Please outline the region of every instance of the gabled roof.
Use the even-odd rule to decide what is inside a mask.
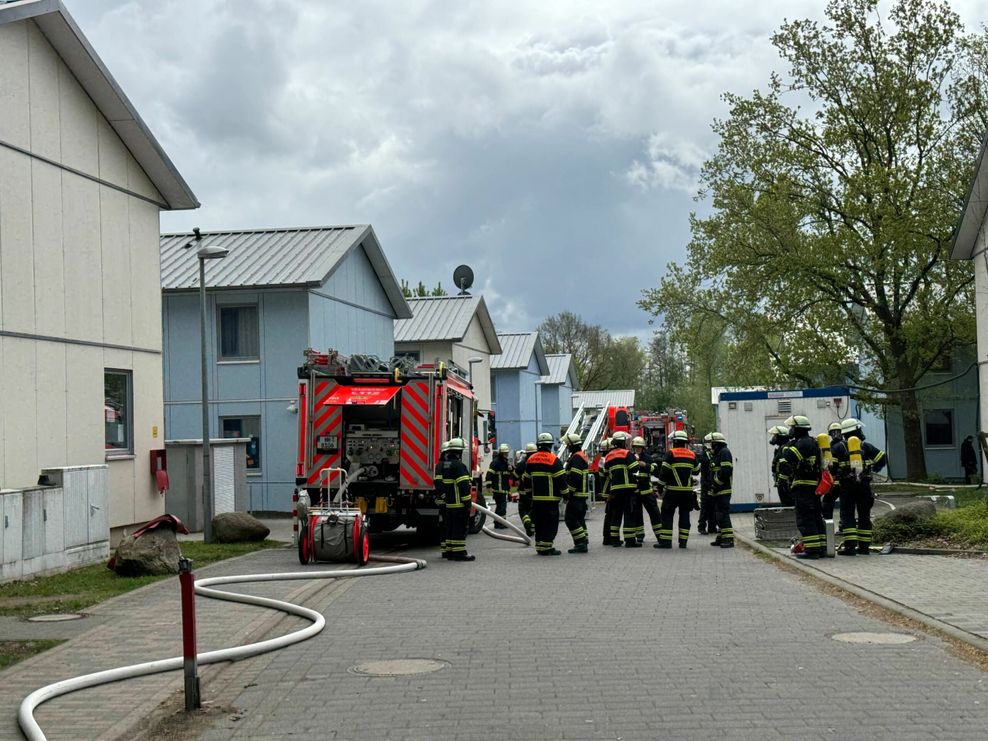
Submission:
[[[415,297],[407,299],[411,312],[411,318],[395,320],[395,343],[429,342],[438,341],[459,341],[464,338],[474,317],[478,318],[491,354],[496,355],[503,351],[483,296],[465,295],[435,297]]]
[[[556,353],[554,354],[546,354],[547,363],[549,368],[548,374],[543,376],[539,381],[544,385],[560,385],[568,382],[574,390],[577,386],[577,381],[574,363],[570,353]]]
[[[978,237],[983,223],[988,212],[988,158],[985,153],[988,148],[988,136],[986,136],[981,149],[964,209],[954,230],[954,238],[951,251],[951,259],[971,259],[978,250]]]
[[[0,25],[30,19],[34,21],[40,30],[147,175],[164,200],[159,206],[164,209],[175,210],[199,208],[200,203],[168,157],[60,0],[20,0],[12,3],[0,4]]]
[[[502,348],[502,354],[491,358],[491,370],[523,369],[528,367],[533,353],[535,354],[540,375],[545,375],[550,371],[538,332],[522,333],[501,333],[497,335]]]
[[[576,392],[573,399],[573,408],[577,410],[581,405],[587,408],[602,408],[606,405],[615,406],[633,407],[635,399],[635,389],[625,389],[623,390],[600,390]]]
[[[352,251],[362,246],[397,317],[407,318],[412,316],[399,284],[370,225],[355,225],[280,229],[203,232],[202,245],[222,246],[229,250],[229,255],[221,260],[211,260],[207,268],[209,289],[222,289],[277,286],[316,287],[325,282]],[[161,282],[163,291],[198,290],[198,263],[195,246],[186,247],[194,235],[190,233],[171,233],[160,236]]]

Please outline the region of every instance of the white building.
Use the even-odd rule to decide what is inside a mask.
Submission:
[[[43,468],[106,464],[106,473],[89,480],[90,498],[94,486],[108,487],[108,506],[102,515],[103,527],[122,529],[164,513],[164,505],[151,474],[148,451],[164,447],[161,302],[158,241],[160,210],[198,208],[197,200],[59,0],[24,0],[0,6],[0,380],[1,443],[0,448],[0,488],[16,490],[35,485]]]

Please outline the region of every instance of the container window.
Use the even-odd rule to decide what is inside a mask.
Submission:
[[[225,417],[221,419],[222,437],[227,438],[249,438],[250,442],[246,446],[247,470],[259,470],[261,466],[260,453],[260,439],[261,421],[259,416],[245,416],[243,417]]]
[[[104,408],[105,449],[108,454],[133,454],[133,430],[132,407],[133,392],[132,385],[132,372],[125,370],[108,370],[104,371],[104,391],[105,395]]]

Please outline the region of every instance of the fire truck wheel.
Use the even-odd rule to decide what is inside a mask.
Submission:
[[[354,521],[352,537],[354,546],[353,555],[354,562],[361,566],[366,565],[369,559],[370,549],[370,543],[369,534],[362,520],[359,518]]]
[[[310,558],[308,532],[308,524],[307,522],[299,529],[298,540],[298,555],[300,563],[304,565],[308,564]]]
[[[486,514],[478,509],[472,509],[472,513],[469,524],[469,532],[472,534],[480,533],[486,521]]]

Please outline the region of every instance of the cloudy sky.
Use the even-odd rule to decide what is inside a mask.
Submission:
[[[684,258],[690,211],[705,209],[693,200],[698,168],[716,145],[709,123],[727,111],[719,96],[763,87],[771,70],[784,70],[768,40],[784,18],[822,17],[823,0],[608,0],[147,0],[65,0],[70,10],[204,205],[197,211],[162,214],[162,230],[250,228],[372,223],[398,277],[451,287],[451,271],[462,262],[472,266],[500,331],[532,330],[544,316],[570,309],[618,334],[649,335],[648,317],[634,305],[642,289],[656,284],[667,263]],[[988,0],[954,0],[953,5],[972,29],[988,19]]]

